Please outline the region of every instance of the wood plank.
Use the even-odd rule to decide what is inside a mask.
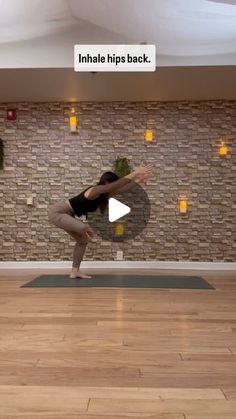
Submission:
[[[194,354],[188,353],[190,354],[182,353],[180,354],[183,361],[205,361],[216,362],[220,363],[231,362],[235,363],[236,361],[236,355],[235,355],[230,352],[231,353],[223,354]]]
[[[175,413],[175,414],[184,412],[186,414],[198,414],[201,419],[201,414],[221,414],[223,419],[225,414],[233,415],[236,411],[236,401],[216,400],[208,400],[204,401],[200,400],[161,400],[130,400],[124,399],[120,400],[106,399],[93,399],[90,400],[88,411],[90,413],[103,413],[107,414],[126,413],[156,413],[160,414],[171,413]]]
[[[39,354],[34,352],[28,351],[14,350],[16,351],[5,351],[1,350],[0,353],[0,367],[7,366],[7,367],[12,366],[18,366],[22,367],[31,366],[36,366],[36,365],[39,360]],[[0,369],[0,373],[1,375],[1,371]]]
[[[14,374],[10,375],[8,371],[5,375],[0,375],[0,383],[3,385],[39,385],[48,386],[52,385],[63,386],[74,386],[121,387],[135,387],[143,388],[147,387],[152,388],[162,387],[183,388],[194,386],[194,388],[213,388],[218,389],[227,386],[235,386],[236,378],[236,374],[225,375],[221,374],[191,374],[187,373],[183,374],[168,374],[164,373],[157,375],[148,375],[137,377],[128,374],[118,375],[106,375],[104,371],[99,371],[99,375],[94,374],[97,372],[86,375],[78,375],[69,368],[64,369],[64,372],[55,370],[53,371],[48,367],[46,372],[42,370],[32,371],[27,371],[21,375],[16,375],[16,369]],[[80,371],[85,373],[86,369]]]
[[[84,377],[89,382],[103,380],[109,382],[110,377],[113,381],[118,380],[123,380],[128,379],[134,383],[140,377],[139,369],[131,367],[111,368],[90,368],[82,367],[74,368],[66,367],[68,368],[58,367],[59,368],[51,367],[30,367],[10,366],[1,366],[0,377],[0,385],[25,385],[32,386],[36,385],[53,386],[59,386],[82,385]]]
[[[38,366],[65,367],[90,367],[92,368],[100,366],[102,368],[113,367],[128,367],[139,368],[141,363],[144,365],[155,365],[161,362],[171,362],[180,360],[179,354],[160,353],[155,351],[140,351],[136,350],[132,351],[126,351],[121,348],[103,348],[99,347],[81,348],[69,348],[65,351],[52,352],[46,351],[37,351],[37,348],[23,351],[18,349],[9,351],[0,351],[0,365],[9,364],[19,365],[23,363],[26,365],[33,365],[38,361]]]
[[[140,350],[147,350],[148,347],[152,347],[159,348],[156,350],[162,352],[165,350],[169,352],[178,353],[193,353],[222,354],[227,354],[232,352],[229,347],[224,345],[224,342],[214,342],[214,338],[202,342],[198,339],[186,339],[188,340],[180,339],[165,339],[154,337],[147,339],[143,340],[141,336],[133,336],[124,339],[123,344],[128,350],[132,350],[140,348]]]
[[[78,389],[75,387],[62,387],[22,386],[15,386],[0,386],[0,397],[1,415],[16,415],[18,411],[27,415],[31,414],[32,416],[38,413],[53,414],[65,414],[85,412],[88,406],[88,399],[78,398]]]
[[[137,350],[125,351],[121,348],[95,347],[83,348],[79,347],[76,352],[72,347],[71,352],[60,352],[56,353],[48,352],[44,352],[38,353],[39,357],[39,366],[71,366],[75,367],[81,365],[94,367],[99,364],[101,367],[112,366],[127,366],[140,367],[140,364],[146,365],[155,365],[161,361],[165,362],[179,360],[180,358],[178,353],[171,354],[167,353],[167,354],[155,351],[141,351]]]
[[[156,324],[158,323],[158,331],[166,331],[169,335],[169,332],[174,335],[174,332],[179,333],[186,334],[198,332],[203,333],[215,332],[220,333],[229,333],[233,332],[232,325],[228,324],[222,324],[217,322],[209,324],[201,321],[191,322],[187,322],[183,325],[182,323],[178,324],[173,320],[169,319],[168,324],[161,322],[155,321],[157,322],[143,321],[131,321],[122,319],[120,320],[106,320],[97,322],[97,326],[102,330],[108,328],[117,329],[121,329],[125,331],[129,331],[138,329],[140,331],[153,330],[151,329],[156,328]]]
[[[80,388],[80,394],[82,394],[82,397],[95,398],[102,398],[100,399],[108,398],[117,399],[148,400],[175,399],[217,399],[226,399],[220,389],[184,389],[162,388],[128,388],[130,387],[122,388],[107,388],[87,387],[84,388]]]
[[[85,387],[81,386],[75,386],[77,390],[79,398],[88,399],[92,398],[101,399],[108,398],[116,400],[116,399],[129,400],[164,400],[175,399],[184,400],[188,399],[193,400],[225,400],[225,397],[220,389],[213,389],[205,388],[207,389],[184,388],[180,389],[170,388],[150,388],[128,387],[99,387],[89,386]],[[0,385],[0,390],[2,387]]]
[[[141,373],[143,376],[147,374],[150,375],[157,375],[160,373],[187,373],[191,374],[193,373],[198,374],[202,373],[207,374],[205,373],[212,374],[230,374],[234,370],[235,366],[235,362],[215,362],[212,360],[207,361],[197,361],[199,362],[191,361],[185,361],[171,362],[167,363],[159,362],[158,365],[152,365],[140,366]]]
[[[55,334],[45,333],[45,337],[41,339],[42,334],[32,333],[26,334],[21,333],[20,338],[15,334],[10,335],[7,337],[5,336],[0,343],[0,350],[13,350],[17,347],[19,349],[23,350],[50,351],[54,352],[61,351],[68,349],[68,347],[73,347],[73,349],[80,347],[88,347],[92,346],[101,347],[121,347],[123,343],[123,337],[117,336],[106,337],[102,338],[98,336],[96,337],[90,336],[78,338],[70,338],[65,339],[64,335],[58,334],[60,335]]]

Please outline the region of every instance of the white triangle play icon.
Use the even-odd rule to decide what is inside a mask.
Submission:
[[[109,201],[108,207],[108,211],[109,221],[112,222],[113,222],[119,219],[127,214],[131,212],[131,208],[121,202],[113,198],[110,198]]]

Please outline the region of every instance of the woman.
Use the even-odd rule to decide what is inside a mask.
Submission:
[[[142,165],[128,175],[120,178],[112,172],[105,172],[101,177],[97,185],[91,186],[76,196],[68,200],[58,202],[50,206],[48,212],[49,220],[51,223],[64,230],[72,237],[76,240],[73,255],[73,259],[72,270],[70,276],[72,278],[91,278],[91,277],[81,272],[80,266],[88,241],[92,239],[95,234],[89,225],[75,218],[75,216],[80,217],[85,214],[87,219],[87,213],[96,211],[99,207],[101,213],[103,214],[107,207],[109,197],[113,196],[114,194],[122,192],[130,188],[136,183],[144,183],[151,177],[151,167]]]

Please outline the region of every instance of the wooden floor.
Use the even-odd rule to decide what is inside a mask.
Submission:
[[[39,274],[48,273],[42,270],[1,270],[0,276],[0,419],[121,419],[125,418],[168,419],[236,419],[236,272],[184,272],[185,275],[201,275],[215,286],[217,290],[131,289],[78,288],[38,289],[21,288],[19,287]],[[155,273],[171,273],[159,271]],[[172,274],[180,274],[171,270]],[[48,272],[55,273],[56,269]]]

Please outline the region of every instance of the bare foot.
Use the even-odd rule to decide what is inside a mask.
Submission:
[[[74,270],[70,275],[70,278],[75,279],[73,278],[89,279],[92,277],[83,273],[79,270],[75,272]]]

